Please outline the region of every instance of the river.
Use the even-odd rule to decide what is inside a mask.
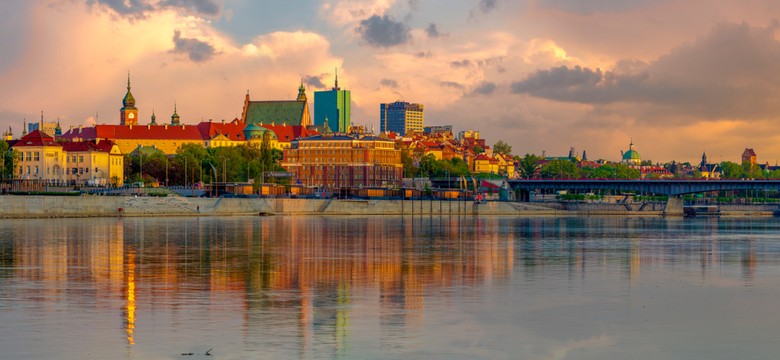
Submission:
[[[780,219],[709,219],[408,216],[204,217],[0,220],[0,359],[421,359],[772,359],[780,350],[776,337],[780,316]]]

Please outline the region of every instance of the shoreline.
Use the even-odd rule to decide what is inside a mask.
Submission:
[[[502,216],[550,216],[555,217],[578,216],[593,216],[656,217],[665,216],[662,204],[611,204],[558,202],[554,203],[492,202],[477,204],[469,201],[377,199],[302,199],[280,198],[205,198],[173,197],[97,196],[88,195],[80,196],[4,195],[0,198],[0,219],[38,218],[138,217],[171,216],[260,216],[333,215],[346,216],[350,215],[371,216],[391,215]],[[778,205],[722,205],[720,217],[773,217]]]

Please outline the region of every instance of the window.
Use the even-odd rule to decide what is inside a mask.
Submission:
[[[34,155],[34,161],[40,161],[40,152],[35,152]]]
[[[84,172],[84,168],[78,168],[79,174],[83,174]]]
[[[31,161],[32,159],[32,157],[31,152],[26,152],[26,161]],[[28,172],[29,174],[29,171]]]
[[[95,166],[94,172],[98,172],[100,170],[96,167]]]
[[[79,163],[83,163],[84,161],[83,156],[79,155],[81,156],[78,156],[78,161]]]

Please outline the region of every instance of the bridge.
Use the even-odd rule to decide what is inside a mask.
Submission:
[[[552,179],[542,180],[528,180],[517,179],[508,181],[508,185],[515,191],[519,190],[519,200],[528,200],[531,191],[540,190],[570,190],[581,192],[603,191],[607,190],[619,192],[633,192],[644,194],[665,195],[669,197],[667,204],[666,212],[676,214],[682,212],[682,195],[714,191],[749,190],[761,191],[766,190],[780,190],[780,180],[684,180],[676,179],[654,180],[556,180]]]
[[[508,181],[508,185],[515,190],[533,191],[537,189],[544,190],[576,190],[582,192],[599,190],[630,191],[640,193],[673,196],[714,191],[747,190],[780,190],[780,180],[684,180],[678,179],[656,180],[556,180],[552,179],[542,180],[529,180],[515,179]]]

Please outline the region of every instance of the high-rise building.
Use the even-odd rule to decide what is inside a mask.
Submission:
[[[347,133],[351,125],[351,94],[349,90],[341,90],[338,84],[338,74],[336,73],[334,86],[331,90],[325,91],[318,91],[314,93],[314,126],[323,126],[326,121],[331,131],[336,132]]]
[[[421,104],[396,101],[397,102],[386,104],[380,104],[380,131],[384,132],[388,131],[403,135],[416,131],[423,131],[424,127],[424,106]]]

